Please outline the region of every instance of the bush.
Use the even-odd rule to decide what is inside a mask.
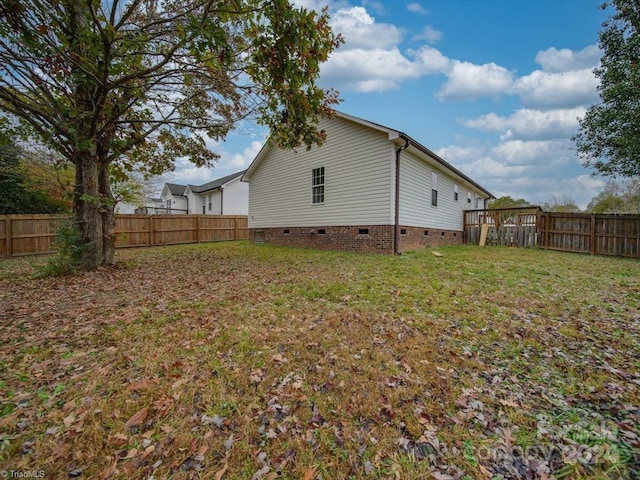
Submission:
[[[82,251],[87,247],[82,241],[80,232],[71,217],[63,222],[57,232],[55,240],[53,244],[54,254],[46,264],[40,267],[36,276],[40,278],[45,277],[57,277],[75,274],[80,268]]]

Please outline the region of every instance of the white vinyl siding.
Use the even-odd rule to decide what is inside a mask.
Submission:
[[[400,225],[437,229],[461,231],[463,227],[463,210],[470,208],[463,202],[457,202],[454,198],[454,193],[458,180],[451,176],[448,171],[442,169],[434,170],[438,167],[434,162],[430,163],[412,153],[404,151],[401,158],[400,179]],[[435,188],[438,192],[438,203],[437,208],[431,207],[432,192],[434,179],[436,183]]]
[[[393,150],[390,146],[387,134],[340,118],[322,121],[320,127],[326,131],[327,139],[323,147],[314,147],[308,151],[303,146],[296,151],[287,151],[270,147],[250,178],[249,201],[249,228],[317,226],[375,225],[393,225]],[[313,204],[310,197],[310,176],[313,168],[325,167],[324,204]]]
[[[247,215],[248,211],[248,196],[249,184],[240,181],[240,177],[238,177],[223,186],[222,193],[219,193],[218,198],[214,197],[214,212],[221,212],[225,215]]]
[[[213,215],[217,215],[221,214],[221,204],[222,194],[220,190],[216,190],[212,192],[214,193],[209,194],[211,198],[211,203],[212,207],[210,211],[208,213]]]

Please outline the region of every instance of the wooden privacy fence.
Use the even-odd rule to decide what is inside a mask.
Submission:
[[[464,243],[478,245],[483,236],[485,245],[501,245],[521,247],[532,247],[537,245],[537,220],[541,211],[540,207],[521,207],[505,209],[471,210],[464,212]]]
[[[247,216],[180,215],[127,215],[117,214],[115,227],[117,248],[130,247],[169,245],[174,244],[240,240],[248,238],[248,229]],[[8,215],[0,217],[0,256],[21,256],[48,253],[52,251],[57,230],[68,217],[59,215]]]
[[[539,236],[539,245],[546,249],[574,252],[587,253],[594,255],[611,255],[636,258],[640,258],[640,214],[584,214],[580,213],[572,214],[562,213],[544,212],[540,215],[538,228]]]
[[[537,246],[545,249],[572,252],[587,253],[593,255],[607,255],[640,258],[640,214],[603,214],[544,212],[538,207],[522,207],[505,209],[474,210],[464,211],[464,238],[466,244],[479,244],[484,232],[486,245],[501,245],[521,247],[532,247]]]

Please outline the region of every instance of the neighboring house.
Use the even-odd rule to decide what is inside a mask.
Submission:
[[[151,198],[145,197],[144,202],[143,200],[145,206],[141,206],[135,209],[135,214],[150,215],[156,215],[165,213],[165,201],[161,198]]]
[[[319,127],[327,132],[327,140],[322,146],[295,151],[285,150],[266,144],[256,157],[244,175],[242,180],[249,183],[249,238],[256,242],[367,252],[398,253],[427,246],[463,243],[463,210],[485,208],[487,202],[494,195],[405,133],[336,111],[335,117],[323,119]]]
[[[166,183],[161,196],[167,213],[174,214],[178,213],[222,215],[247,215],[248,209],[248,185],[240,181],[245,171],[241,171],[199,186],[193,185],[182,185]]]
[[[188,214],[188,200],[185,194],[186,186],[170,183],[165,183],[161,195],[162,202],[164,207],[164,214]]]

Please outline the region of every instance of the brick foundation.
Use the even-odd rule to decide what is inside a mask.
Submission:
[[[419,250],[427,247],[432,248],[447,245],[459,245],[463,244],[463,232],[423,227],[401,227],[400,244],[400,251],[405,252],[415,250]]]
[[[358,226],[298,227],[266,228],[249,228],[249,241],[256,243],[266,243],[278,245],[334,250],[392,254],[394,239],[394,227],[390,225],[362,225]],[[462,244],[462,232],[435,229],[412,227],[400,227],[405,233],[400,235],[400,251],[403,252],[444,245]]]

